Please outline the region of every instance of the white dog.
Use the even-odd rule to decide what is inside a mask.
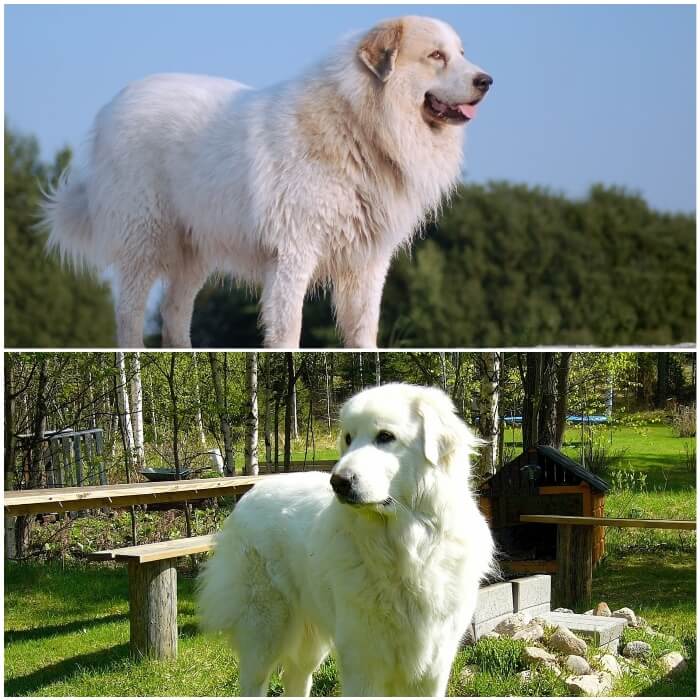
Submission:
[[[435,389],[396,384],[365,390],[347,402],[341,412],[341,455],[331,474],[301,473],[268,477],[240,500],[219,534],[215,551],[200,580],[199,601],[203,629],[225,631],[239,657],[241,695],[265,695],[271,671],[278,665],[283,668],[283,681],[287,695],[309,695],[313,672],[334,647],[345,695],[444,696],[455,652],[473,614],[480,580],[489,570],[493,546],[490,532],[474,501],[468,486],[470,452],[476,441],[445,394]]]
[[[432,18],[407,17],[382,23],[360,37],[346,42],[298,80],[257,91],[224,79],[187,75],[157,75],[129,85],[98,113],[84,162],[73,175],[67,175],[44,206],[50,245],[76,263],[113,272],[119,346],[141,346],[147,292],[159,278],[166,286],[162,307],[164,346],[189,346],[192,309],[197,292],[212,273],[230,274],[247,284],[262,285],[261,314],[266,346],[293,348],[299,344],[303,299],[313,285],[331,285],[336,318],[346,346],[375,347],[381,295],[391,258],[458,180],[463,152],[463,129],[493,80],[464,58],[461,40],[450,26]]]

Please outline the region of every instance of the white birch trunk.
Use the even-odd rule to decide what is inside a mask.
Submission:
[[[132,361],[131,396],[131,411],[133,430],[133,441],[134,456],[137,464],[140,469],[145,466],[143,415],[143,399],[141,375],[140,360],[140,352],[135,352],[132,356]]]
[[[195,420],[202,449],[206,447],[206,442],[203,424],[202,413],[201,408],[200,389],[198,375],[197,355],[194,351],[192,354],[194,374],[195,384]]]
[[[295,381],[292,391],[292,403],[293,407],[292,418],[292,436],[295,441],[299,436],[298,423],[297,398],[296,382]],[[296,373],[296,366],[295,371]]]
[[[326,353],[323,353],[324,364],[325,378],[326,391],[327,413],[327,423],[329,434],[330,434],[332,429],[331,420],[331,396],[328,366],[327,361],[327,357]]]
[[[258,390],[257,367],[257,353],[249,351],[246,355],[246,370],[247,390],[248,408],[245,425],[245,473],[249,475],[258,475]]]
[[[479,434],[486,443],[481,449],[481,463],[484,476],[489,476],[495,473],[498,462],[499,412],[499,393],[500,353],[485,352],[481,354],[481,372],[479,410]]]
[[[121,420],[124,430],[126,446],[130,462],[132,465],[134,461],[134,438],[132,426],[127,385],[125,358],[124,352],[116,352],[116,359],[119,372],[119,378],[117,388],[117,395],[119,419]]]

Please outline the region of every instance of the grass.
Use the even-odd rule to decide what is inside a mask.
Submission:
[[[172,662],[132,661],[128,654],[129,633],[127,579],[124,568],[110,566],[50,563],[7,564],[5,575],[5,695],[231,696],[238,693],[236,662],[222,639],[205,637],[197,632],[194,599],[194,580],[186,571],[179,574],[178,587],[179,658]],[[675,644],[651,638],[657,656],[667,650],[680,649],[690,658],[689,670],[672,682],[662,681],[657,668],[641,669],[614,688],[617,695],[662,695],[682,697],[695,696],[695,554],[678,552],[661,558],[653,553],[611,557],[595,572],[593,601],[604,600],[613,608],[631,606],[656,629],[678,638]],[[562,681],[548,673],[524,684],[515,673],[523,668],[519,654],[522,643],[505,640],[483,640],[479,645],[465,649],[456,658],[447,694],[452,695],[502,696],[507,695],[567,695]],[[332,658],[316,673],[313,695],[334,695],[338,693],[337,675]],[[465,666],[476,666],[480,671],[468,683],[459,678]],[[271,692],[278,695],[282,689],[279,677],[272,678]],[[630,635],[648,640],[641,632],[633,631]]]
[[[689,467],[686,455],[686,446],[695,447],[696,441],[695,437],[678,437],[671,425],[660,422],[648,423],[641,420],[630,424],[614,424],[610,427],[602,427],[594,428],[594,440],[606,445],[613,457],[610,467],[613,472],[619,470],[632,471],[646,475],[646,485],[648,489],[678,490],[684,491],[696,487],[696,474],[694,468]],[[581,427],[568,427],[564,437],[563,452],[580,463],[581,451]],[[522,433],[520,428],[507,428],[505,435],[505,446],[519,454],[522,444]]]

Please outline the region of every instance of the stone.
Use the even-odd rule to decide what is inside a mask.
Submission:
[[[565,680],[566,687],[572,695],[583,696],[596,696],[608,693],[612,686],[612,680],[608,674],[601,673],[568,676]]]
[[[535,575],[511,580],[514,609],[516,613],[539,605],[546,604],[549,609],[551,598],[551,576],[547,575]]]
[[[529,665],[545,664],[556,663],[556,656],[542,648],[534,646],[526,646],[523,650],[521,657],[523,662]]]
[[[522,682],[529,682],[532,676],[532,671],[528,669],[528,670],[521,671],[517,674],[519,678],[520,678]]]
[[[611,654],[604,654],[599,656],[595,657],[602,670],[610,674],[614,678],[620,677],[623,671],[617,658]]]
[[[612,615],[610,608],[606,602],[600,602],[594,607],[593,615],[598,616],[611,617]]]
[[[615,651],[618,645],[618,641],[624,629],[626,622],[620,618],[588,615],[582,615],[551,612],[543,616],[551,626],[562,626],[566,627],[578,636],[587,640],[594,647],[604,648],[608,651]]]
[[[586,675],[591,673],[591,668],[586,659],[578,655],[568,655],[564,662],[565,669],[576,675]]]
[[[494,631],[492,631],[482,635],[481,639],[497,639],[502,638],[500,634]]]
[[[601,694],[609,695],[614,683],[612,675],[610,673],[604,672],[598,672],[595,674],[599,680],[601,688]]]
[[[651,646],[647,643],[643,641],[631,641],[625,645],[622,651],[622,655],[630,659],[645,659],[651,654]]]
[[[687,663],[683,655],[678,652],[670,652],[660,657],[658,661],[666,676],[675,675],[686,670],[687,668]]]
[[[546,619],[540,615],[537,616],[532,618],[531,622],[539,625],[544,628],[549,624]]]
[[[632,626],[636,626],[637,622],[636,616],[633,610],[624,606],[623,608],[613,611],[612,616],[615,617],[625,619]]]
[[[575,654],[581,656],[585,656],[587,651],[587,646],[586,642],[578,637],[566,627],[559,626],[549,640],[548,644],[551,648],[566,654]]]
[[[544,628],[540,625],[531,621],[526,626],[521,628],[512,635],[512,639],[532,642],[541,640],[544,636]]]
[[[551,612],[559,613],[572,614],[574,614],[573,610],[566,608],[560,607],[555,609]]]
[[[592,615],[594,614],[594,610],[592,609],[585,612],[584,615]]]
[[[586,675],[570,676],[564,680],[567,689],[571,695],[578,696],[597,696],[600,692],[600,684],[597,677],[591,673]]]
[[[505,636],[512,637],[517,632],[525,627],[530,622],[530,618],[526,613],[518,612],[508,616],[496,625],[494,629],[497,633]]]
[[[459,674],[460,680],[464,682],[468,682],[472,680],[476,674],[480,669],[476,666],[470,665],[464,667]]]
[[[640,628],[644,628],[648,627],[648,623],[646,619],[642,616],[636,615],[636,624],[632,626]]]

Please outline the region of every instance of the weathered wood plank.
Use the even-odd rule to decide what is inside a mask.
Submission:
[[[146,482],[75,488],[49,489],[36,489],[4,492],[4,507],[7,515],[17,515],[50,511],[57,512],[100,506],[123,507],[136,504],[199,500],[218,496],[231,495],[243,493],[259,481],[270,477],[265,475],[157,482]]]
[[[112,556],[115,561],[135,561],[141,564],[175,558],[209,551],[213,548],[215,535],[204,535],[195,537],[135,546],[111,550]]]
[[[599,517],[573,516],[539,515],[521,515],[519,521],[533,523],[545,523],[561,525],[594,526],[609,526],[635,528],[673,529],[696,530],[696,522],[684,520],[640,519],[613,518]]]

